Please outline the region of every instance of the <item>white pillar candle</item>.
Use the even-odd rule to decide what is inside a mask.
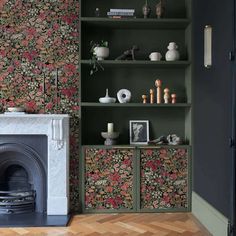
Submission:
[[[108,123],[107,126],[107,131],[108,133],[112,133],[114,130],[114,124],[112,123]]]

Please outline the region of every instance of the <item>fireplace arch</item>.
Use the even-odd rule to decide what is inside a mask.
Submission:
[[[46,192],[47,187],[46,168],[39,155],[34,149],[29,146],[25,144],[17,143],[4,143],[0,145],[0,182],[6,181],[6,178],[9,173],[9,169],[14,169],[19,168],[18,169],[22,168],[22,177],[26,177],[29,184],[36,193],[35,206],[35,211],[40,213],[47,212],[47,190]],[[26,174],[23,174],[25,170]]]

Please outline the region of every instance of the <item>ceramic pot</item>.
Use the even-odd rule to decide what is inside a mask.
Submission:
[[[99,60],[103,60],[109,56],[109,48],[105,47],[95,47],[94,49],[94,53],[96,56],[98,61]]]
[[[116,102],[116,98],[110,97],[108,93],[108,89],[106,89],[106,96],[104,97],[99,98],[99,102],[102,103],[115,103]]]
[[[151,12],[151,8],[147,5],[147,0],[146,3],[143,7],[142,10],[144,18],[148,18],[150,16]]]
[[[162,18],[164,16],[165,10],[163,2],[163,0],[160,0],[158,4],[156,6],[156,14],[157,18]]]
[[[149,55],[149,59],[152,61],[160,61],[162,57],[161,53],[157,52],[153,52]]]
[[[178,49],[177,51],[178,47],[175,42],[170,42],[168,48],[167,46],[168,50],[165,55],[166,61],[174,61],[179,60],[180,55],[179,54]]]
[[[122,103],[126,103],[130,102],[131,98],[131,92],[129,90],[125,89],[122,89],[118,91],[117,96],[119,102]]]

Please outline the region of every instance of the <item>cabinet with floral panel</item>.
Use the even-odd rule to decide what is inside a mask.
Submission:
[[[140,207],[141,211],[172,211],[176,210],[181,211],[186,211],[190,210],[190,196],[191,192],[190,173],[190,152],[189,148],[181,147],[176,148],[174,147],[168,147],[152,148],[149,147],[140,149]]]
[[[83,195],[84,199],[83,206],[83,211],[87,212],[120,211],[135,211],[135,184],[134,173],[135,167],[134,163],[136,149],[130,148],[107,148],[103,147],[99,148],[89,147],[85,147],[83,151],[84,155],[84,174],[83,187],[84,191]]]
[[[102,147],[86,146],[83,151],[84,155],[83,196],[83,212],[137,212],[142,211],[149,212],[189,211],[190,209],[190,166],[191,162],[190,157],[189,148],[184,146],[172,147],[125,147],[121,148],[117,147]]]

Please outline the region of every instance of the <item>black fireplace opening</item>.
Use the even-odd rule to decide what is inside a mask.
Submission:
[[[45,135],[0,135],[0,227],[31,227],[54,226],[65,226],[69,223],[70,215],[62,216],[55,216],[47,215],[47,189],[48,149],[48,137]]]
[[[12,214],[29,213],[35,212],[38,213],[47,213],[47,136],[43,135],[1,135],[0,138],[0,215]]]
[[[27,213],[35,211],[35,204],[36,192],[32,183],[29,178],[29,176],[25,168],[19,165],[10,165],[5,171],[3,175],[4,178],[0,181],[0,214],[10,214]]]

